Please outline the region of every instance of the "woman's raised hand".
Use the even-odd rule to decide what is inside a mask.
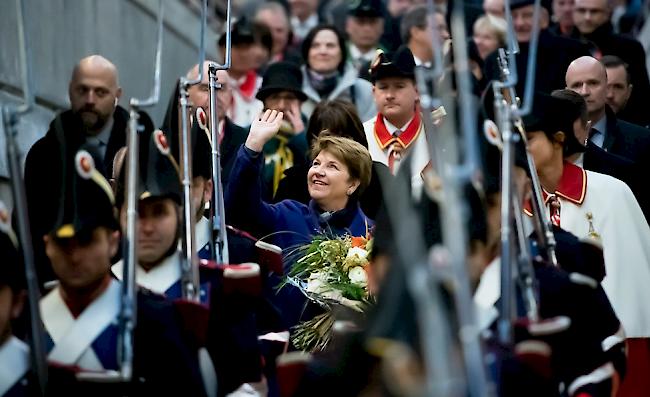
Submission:
[[[281,123],[283,119],[283,113],[276,110],[267,109],[267,110],[260,114],[259,118],[253,121],[251,125],[250,130],[245,145],[250,149],[257,152],[262,152],[263,145],[276,135],[280,128]]]

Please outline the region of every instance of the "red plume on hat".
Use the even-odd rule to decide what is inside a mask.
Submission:
[[[68,187],[63,192],[61,199],[59,215],[51,232],[58,238],[71,238],[79,235],[91,233],[95,228],[103,226],[116,231],[118,227],[114,205],[115,201],[113,193],[109,183],[105,178],[96,168],[97,159],[91,149],[82,147],[76,154],[74,160],[74,167],[64,177],[64,186]]]

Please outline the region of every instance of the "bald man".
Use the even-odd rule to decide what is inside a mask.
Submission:
[[[79,115],[86,129],[87,135],[95,136],[102,132],[109,123],[123,90],[118,84],[118,73],[115,65],[100,55],[93,55],[83,59],[74,67],[69,86],[69,97],[72,111]]]
[[[615,33],[610,20],[612,12],[612,2],[605,0],[575,0],[573,11],[573,21],[575,26],[572,32],[572,37],[582,40],[591,46],[591,55],[600,60],[604,55],[616,55],[629,65],[630,83],[635,86],[627,105],[628,111],[642,116],[633,121],[643,125],[650,125],[650,112],[647,112],[646,95],[650,90],[650,81],[647,70],[645,49],[642,44],[632,37]]]
[[[607,73],[604,65],[594,57],[584,56],[573,61],[567,69],[565,77],[566,87],[581,94],[587,103],[587,108],[592,127],[589,139],[593,143],[607,151],[627,158],[639,164],[648,163],[650,156],[650,130],[618,119],[612,110],[607,104]]]
[[[188,90],[190,105],[195,109],[199,107],[203,109],[206,113],[208,121],[210,116],[209,93],[209,88],[208,67],[212,61],[205,61],[204,63],[201,83],[190,87]],[[217,92],[217,118],[221,123],[231,107],[232,101],[232,90],[229,81],[229,75],[227,71],[223,70],[217,70],[217,82],[222,86]],[[186,77],[192,80],[198,78],[199,66],[197,63],[187,72]]]
[[[25,181],[30,221],[41,281],[53,279],[47,258],[44,254],[41,237],[50,230],[58,212],[60,198],[63,193],[68,194],[68,190],[62,190],[63,174],[71,172],[74,153],[83,145],[95,153],[100,162],[95,167],[108,178],[112,173],[113,160],[118,150],[126,144],[126,132],[130,113],[118,105],[122,92],[119,82],[118,70],[112,62],[100,55],[92,55],[79,60],[72,70],[68,91],[71,108],[59,114],[51,123],[46,135],[36,142],[28,152],[25,165]],[[153,124],[147,114],[141,111],[139,121],[148,129],[153,129]]]

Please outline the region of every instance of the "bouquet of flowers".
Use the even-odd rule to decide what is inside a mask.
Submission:
[[[373,299],[368,294],[367,279],[368,255],[372,248],[372,239],[361,237],[352,237],[348,235],[336,237],[329,237],[325,235],[318,235],[308,244],[298,249],[297,253],[298,258],[288,275],[286,282],[297,287],[311,300],[325,309],[325,313],[298,324],[293,330],[292,342],[296,348],[311,352],[325,349],[330,340],[334,319],[332,310],[335,305],[342,305],[359,312],[363,313]]]

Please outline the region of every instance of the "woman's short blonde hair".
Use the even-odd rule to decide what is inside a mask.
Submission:
[[[488,14],[486,14],[478,18],[474,24],[473,29],[474,32],[482,30],[486,30],[492,33],[496,36],[500,46],[504,46],[506,43],[507,27],[507,23],[505,19]]]
[[[365,190],[369,184],[371,177],[372,159],[367,148],[352,139],[338,136],[332,135],[325,129],[314,142],[311,149],[311,160],[315,159],[321,151],[326,151],[342,161],[347,167],[351,178],[359,181],[360,183],[354,194],[358,195]]]

